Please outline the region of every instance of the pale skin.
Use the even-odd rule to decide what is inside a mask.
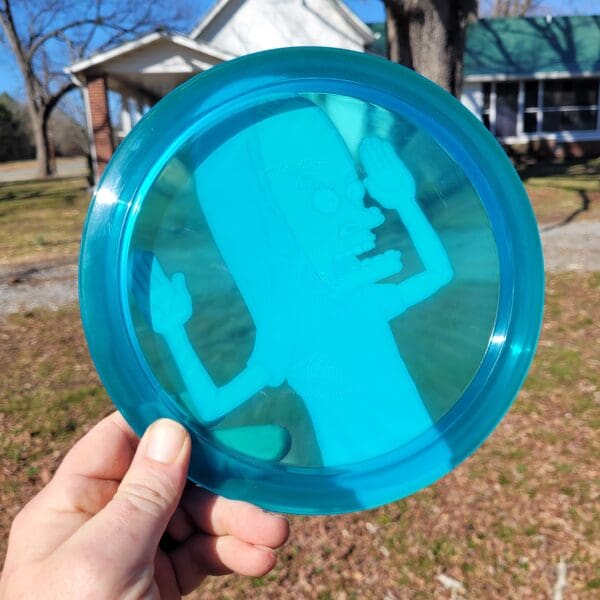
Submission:
[[[55,599],[178,599],[194,590],[209,575],[237,574],[260,577],[270,571],[276,563],[276,549],[286,541],[289,534],[288,521],[284,517],[267,513],[248,503],[228,500],[186,483],[191,445],[188,433],[177,423],[164,419],[153,424],[140,440],[117,412],[98,424],[71,449],[48,485],[23,508],[12,523],[6,560],[0,581],[0,599],[36,598]]]

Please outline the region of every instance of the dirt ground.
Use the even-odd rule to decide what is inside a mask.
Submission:
[[[44,307],[53,309],[77,301],[77,265],[75,257],[60,257],[52,260],[0,265],[0,314],[7,314]],[[556,273],[576,271],[581,272],[589,272],[600,271],[600,221],[574,222],[559,226],[547,225],[541,229],[541,233],[546,271]]]
[[[435,485],[407,499],[375,510],[338,517],[292,519],[292,538],[281,551],[278,568],[264,578],[246,579],[232,576],[208,581],[198,598],[388,599],[451,598],[450,585],[462,590],[457,599],[550,598],[557,581],[556,565],[565,564],[568,578],[564,598],[595,598],[600,588],[600,516],[599,512],[600,394],[600,275],[570,273],[549,276],[546,318],[539,350],[527,382],[515,405],[493,435],[473,457]],[[24,502],[49,479],[68,446],[111,408],[87,354],[75,307],[55,311],[35,310],[0,319],[0,362],[2,369],[0,432],[0,561],[10,521]]]
[[[563,599],[596,598],[600,596],[600,434],[600,201],[597,172],[582,171],[563,179],[528,179],[528,191],[539,221],[549,274],[544,329],[532,371],[512,410],[478,452],[441,481],[411,497],[376,510],[339,517],[292,519],[292,535],[274,572],[263,578],[245,579],[234,576],[210,580],[194,598],[375,599],[392,600],[442,598],[463,599],[550,598],[559,587],[557,569],[567,573]],[[0,559],[2,563],[9,524],[20,507],[49,479],[70,445],[112,408],[87,353],[76,305],[76,251],[89,196],[83,178],[0,185],[0,488]]]
[[[0,315],[38,308],[56,308],[77,301],[77,256],[72,253],[63,254],[62,250],[69,250],[63,247],[56,256],[46,254],[42,257],[24,249],[24,256],[8,257],[4,261],[0,260]],[[540,230],[546,271],[554,273],[600,271],[600,194],[592,194],[593,202],[590,209],[577,213],[578,209],[569,204],[560,208],[548,209],[533,191],[532,197],[540,222]]]

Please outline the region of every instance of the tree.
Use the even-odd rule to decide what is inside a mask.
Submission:
[[[462,70],[466,25],[477,20],[478,0],[384,0],[386,11],[386,23],[389,59],[415,70],[444,88],[455,96],[459,96],[462,83]]]
[[[523,16],[534,13],[537,10],[541,8],[542,2],[539,0],[493,0],[492,16],[497,17],[502,17]]]
[[[33,157],[33,149],[30,141],[30,137],[24,125],[19,103],[15,102],[8,94],[4,93],[0,95],[0,162]]]
[[[176,23],[182,19],[182,14],[177,7],[177,3],[166,0],[154,0],[150,2],[120,3],[110,0],[81,0],[77,2],[66,0],[45,0],[41,2],[26,0],[0,0],[0,26],[4,35],[1,39],[12,51],[23,80],[36,150],[39,176],[44,177],[54,174],[49,131],[49,117],[60,101],[76,87],[63,70],[66,65],[84,57],[92,50],[101,51],[126,40],[141,36],[148,31]]]

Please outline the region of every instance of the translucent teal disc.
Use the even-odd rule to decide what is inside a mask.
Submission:
[[[521,183],[502,149],[477,119],[447,93],[413,72],[374,56],[322,48],[296,48],[259,53],[228,62],[190,80],[157,104],[120,145],[95,193],[82,244],[80,292],[84,328],[95,364],[114,402],[139,434],[159,416],[182,421],[194,438],[190,479],[217,493],[283,512],[310,514],[348,512],[384,504],[412,493],[449,472],[483,442],[506,412],[523,381],[535,349],[543,306],[543,264],[536,224]]]

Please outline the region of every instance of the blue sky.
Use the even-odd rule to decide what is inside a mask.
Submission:
[[[6,91],[17,98],[23,98],[23,88],[21,78],[18,70],[10,52],[5,45],[0,43],[0,93]],[[598,5],[598,0],[544,0],[542,11],[557,15],[562,14],[590,14],[600,12]],[[384,20],[383,3],[379,0],[344,0],[365,22],[375,22]],[[197,0],[193,3],[197,8],[199,18],[215,0]],[[480,0],[481,4],[485,6],[487,0]]]

